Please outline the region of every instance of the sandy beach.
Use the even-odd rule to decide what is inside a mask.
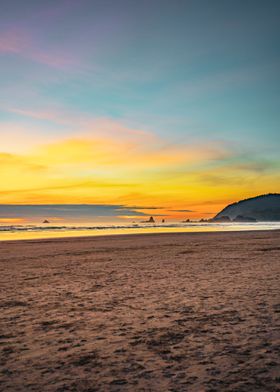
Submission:
[[[0,389],[4,391],[102,391],[234,391],[239,392],[280,391],[280,232],[276,231],[262,232],[154,234],[0,242]]]

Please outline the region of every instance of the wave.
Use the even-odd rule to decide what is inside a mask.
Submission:
[[[239,228],[258,229],[280,229],[280,222],[270,222],[230,223],[196,222],[190,222],[186,223],[155,224],[141,224],[119,225],[107,225],[87,226],[89,225],[81,226],[68,226],[64,225],[62,226],[50,225],[46,226],[34,225],[0,225],[0,232],[28,232],[63,231],[73,231],[77,230],[81,231],[90,231],[95,230],[99,231],[114,230],[119,230],[140,229],[138,230],[153,229],[155,230],[164,228],[167,229],[181,229],[193,229],[206,227],[219,230],[222,228],[235,230]]]

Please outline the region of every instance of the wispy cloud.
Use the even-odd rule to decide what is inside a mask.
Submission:
[[[177,210],[173,209],[167,211],[174,212],[196,212],[194,210],[182,209]]]
[[[1,165],[4,170],[2,176],[2,184],[0,188],[0,200],[7,202],[14,202],[21,200],[36,202],[46,201],[50,202],[64,200],[70,201],[74,199],[83,202],[89,202],[105,200],[111,202],[125,195],[128,189],[149,194],[149,187],[156,181],[154,190],[160,195],[165,186],[162,179],[171,166],[182,172],[185,165],[193,165],[203,160],[207,161],[221,158],[224,154],[228,155],[221,145],[214,146],[208,145],[177,145],[166,141],[151,134],[147,139],[145,132],[131,130],[117,123],[108,122],[102,123],[102,130],[107,129],[110,134],[102,137],[90,136],[90,132],[85,133],[84,137],[68,138],[37,145],[23,154],[2,153],[0,157]],[[158,206],[152,207],[150,203],[146,202],[140,207],[135,206],[135,210],[145,210],[159,208]],[[180,175],[176,180],[175,191],[180,182]],[[133,199],[129,199],[129,204],[134,204]],[[142,196],[138,201],[143,201]]]
[[[121,205],[99,204],[84,205],[66,204],[46,205],[42,204],[38,205],[17,205],[15,204],[11,205],[5,204],[0,206],[0,221],[9,220],[10,222],[17,221],[14,223],[23,219],[27,220],[31,220],[55,219],[55,221],[76,221],[87,220],[88,222],[92,220],[95,221],[99,218],[109,217],[111,218],[122,217],[142,217],[147,215],[143,212],[140,212],[127,206]]]
[[[137,137],[149,139],[154,138],[154,133],[140,129],[129,127],[121,122],[108,117],[95,117],[86,113],[79,113],[51,106],[48,110],[42,108],[32,109],[22,107],[4,106],[1,108],[7,112],[16,114],[17,116],[55,123],[53,124],[63,125],[68,127],[68,135],[72,133],[77,136],[77,134],[87,136],[97,135],[117,137]]]
[[[5,54],[11,54],[18,55],[22,57],[45,65],[51,67],[63,70],[72,69],[78,66],[77,60],[73,58],[70,54],[64,53],[61,50],[59,51],[52,49],[47,49],[45,46],[43,50],[35,39],[33,34],[31,34],[28,30],[24,29],[11,28],[11,29],[0,32],[0,53]]]
[[[5,153],[1,153],[0,151],[0,164],[1,168],[3,171],[8,170],[10,170],[14,168],[19,169],[20,167],[21,171],[26,171],[38,173],[38,172],[42,174],[46,169],[46,166],[37,163],[32,160],[22,156],[13,154]]]

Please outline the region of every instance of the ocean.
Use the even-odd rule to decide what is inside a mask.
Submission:
[[[15,240],[34,239],[87,236],[108,235],[151,233],[200,232],[235,231],[268,230],[275,230],[280,229],[280,222],[235,223],[218,223],[198,222],[178,223],[163,223],[157,224],[143,223],[121,224],[104,224],[92,225],[76,224],[58,225],[46,223],[47,224],[30,224],[0,225],[0,241],[7,240]]]

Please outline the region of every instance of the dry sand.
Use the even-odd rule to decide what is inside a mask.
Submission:
[[[9,242],[0,242],[0,307],[0,391],[194,391],[280,391],[280,232],[221,233],[202,233],[116,236]]]

